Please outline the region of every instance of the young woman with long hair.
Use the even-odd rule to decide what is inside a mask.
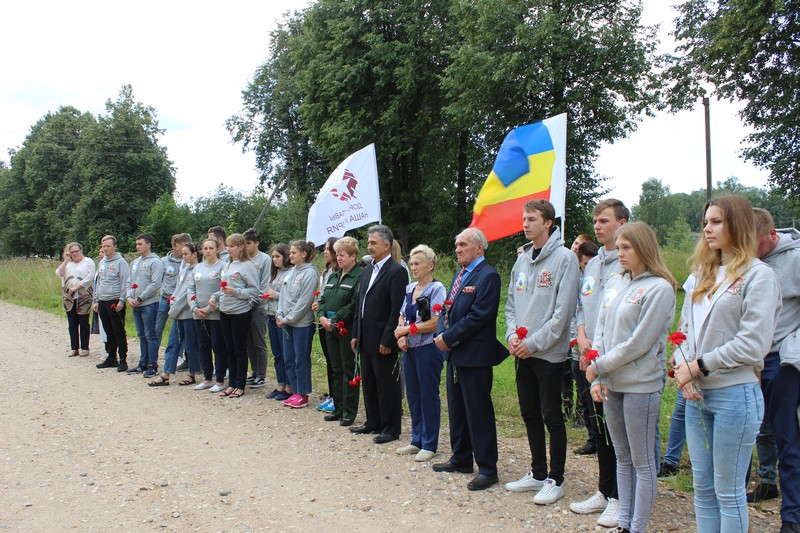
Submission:
[[[748,200],[738,195],[729,195],[710,200],[703,208],[703,236],[696,246],[693,260],[696,283],[691,295],[686,295],[682,315],[686,321],[687,339],[681,347],[685,362],[676,361],[675,374],[686,401],[685,411],[687,442],[692,465],[696,524],[699,532],[748,532],[749,520],[746,498],[745,476],[764,412],[764,402],[758,379],[765,355],[769,352],[781,305],[780,291],[772,269],[756,258],[756,235],[752,206]]]
[[[281,242],[273,247],[271,254],[272,260],[269,287],[265,295],[268,302],[267,310],[268,318],[268,334],[276,375],[277,387],[271,392],[266,394],[266,398],[281,401],[287,400],[294,393],[288,385],[285,360],[283,352],[282,330],[277,326],[276,315],[280,298],[280,293],[292,264],[289,255],[289,246]]]

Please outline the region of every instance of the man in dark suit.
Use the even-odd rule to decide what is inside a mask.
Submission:
[[[401,431],[402,401],[402,391],[399,379],[398,350],[394,334],[408,279],[407,271],[390,256],[394,236],[387,226],[377,225],[368,229],[368,249],[373,262],[363,269],[359,291],[359,298],[354,317],[352,348],[360,352],[364,401],[367,420],[362,426],[349,428],[351,432],[359,434],[377,433],[373,440],[380,445],[398,439]]]
[[[476,228],[468,228],[459,234],[455,239],[457,260],[462,269],[456,276],[451,287],[445,310],[440,317],[435,343],[447,356],[447,389],[452,455],[447,462],[432,465],[433,471],[473,473],[473,457],[478,466],[478,475],[467,484],[468,490],[484,490],[498,482],[497,470],[498,450],[495,416],[491,395],[494,367],[508,356],[508,350],[496,339],[496,326],[501,286],[500,276],[483,258],[488,244],[484,235]]]

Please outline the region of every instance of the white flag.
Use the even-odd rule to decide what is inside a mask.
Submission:
[[[306,240],[321,246],[330,237],[342,237],[347,230],[381,220],[380,198],[375,147],[373,143],[347,157],[331,174],[323,186],[309,212],[307,226]]]

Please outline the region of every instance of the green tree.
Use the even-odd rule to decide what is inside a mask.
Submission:
[[[106,104],[107,115],[99,117],[98,121],[84,132],[77,163],[80,168],[81,191],[72,230],[93,242],[107,234],[114,234],[122,245],[123,252],[129,250],[138,229],[153,205],[165,193],[171,193],[175,188],[174,170],[167,156],[166,149],[158,145],[158,139],[164,132],[158,128],[155,110],[134,100],[131,85],[122,87],[117,101],[108,100]]]
[[[743,151],[744,157],[761,167],[769,169],[771,183],[790,195],[800,195],[800,156],[796,148],[800,143],[800,114],[796,108],[800,96],[800,72],[797,67],[800,63],[800,0],[689,0],[680,5],[675,34],[679,44],[669,76],[677,83],[671,103],[679,107],[692,105],[703,94],[702,83],[711,83],[720,98],[743,101],[745,105],[740,114],[743,121],[756,130],[745,138],[749,145]]]
[[[171,249],[171,237],[178,233],[189,232],[196,241],[205,234],[191,233],[197,230],[192,212],[188,205],[177,205],[172,194],[166,192],[155,202],[146,216],[139,232],[151,234],[154,239],[153,250],[159,253],[164,253]]]

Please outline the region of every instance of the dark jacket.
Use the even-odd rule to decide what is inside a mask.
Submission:
[[[340,321],[344,321],[346,329],[351,329],[356,307],[358,302],[359,289],[362,272],[362,268],[357,265],[342,276],[338,271],[331,274],[318,301],[317,317],[327,317],[334,325]],[[332,312],[332,316],[327,316]]]
[[[389,257],[379,272],[376,279],[370,289],[369,284],[373,269],[371,265],[363,268],[359,290],[359,298],[356,306],[353,324],[353,338],[358,340],[357,348],[362,352],[378,353],[380,345],[390,348],[396,352],[397,346],[394,331],[398,323],[399,312],[403,302],[408,275],[404,268]],[[362,305],[365,314],[361,317]]]

